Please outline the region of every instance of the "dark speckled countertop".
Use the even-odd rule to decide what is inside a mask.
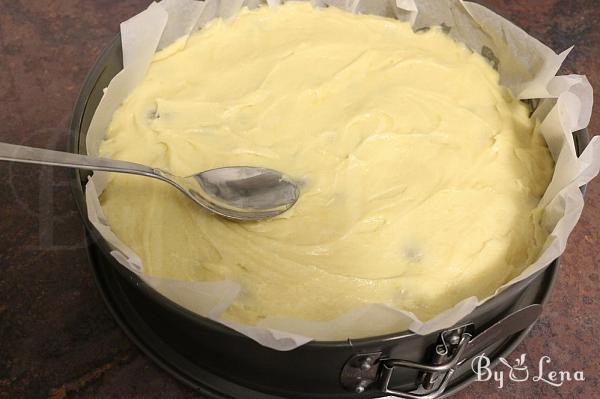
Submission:
[[[190,398],[199,396],[156,366],[129,341],[110,316],[95,286],[84,243],[84,232],[68,186],[68,172],[64,170],[0,163],[0,398]],[[149,0],[0,0],[0,141],[59,149],[66,149],[68,123],[76,97],[87,72],[103,49],[118,32],[119,22],[139,12],[149,4]],[[558,282],[540,320],[510,358],[526,353],[528,366],[536,371],[539,359],[546,354],[553,360],[544,370],[583,370],[585,382],[567,382],[559,388],[540,382],[509,382],[500,390],[495,382],[476,382],[455,397],[460,398],[596,398],[600,396],[600,279],[597,265],[600,260],[600,179],[589,186],[585,213],[571,238],[563,260]],[[558,51],[577,44],[562,72],[586,74],[596,88],[600,86],[600,0],[482,0],[481,2],[512,20]],[[591,132],[600,132],[600,118],[597,112],[592,119]]]

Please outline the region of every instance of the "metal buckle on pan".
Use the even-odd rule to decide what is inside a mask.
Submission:
[[[392,359],[382,360],[381,381],[382,379],[381,389],[383,393],[401,398],[410,399],[434,399],[443,395],[472,337],[470,333],[466,332],[468,327],[464,326],[456,329],[444,331],[440,337],[441,343],[436,346],[432,365],[428,365],[409,361]],[[390,382],[394,372],[397,367],[402,367],[414,369],[424,372],[421,384],[417,390],[409,393],[401,392],[390,388]]]
[[[370,387],[378,386],[382,393],[405,399],[434,399],[443,395],[458,366],[495,343],[502,341],[513,335],[531,326],[541,314],[542,304],[532,304],[511,313],[474,336],[473,331],[474,325],[470,324],[442,332],[437,345],[430,365],[403,360],[391,359],[380,352],[357,354],[351,357],[343,367],[340,377],[341,386],[360,394]],[[421,371],[419,388],[408,393],[397,391],[390,387],[392,377],[395,369],[400,367],[409,368]]]
[[[471,339],[471,334],[467,331],[471,330],[472,324],[442,332],[430,364],[423,364],[404,360],[385,358],[381,352],[359,354],[352,357],[345,365],[340,376],[342,385],[347,389],[360,394],[372,386],[378,386],[381,392],[403,398],[418,398],[433,399],[443,394],[459,361],[463,357],[464,351]],[[396,391],[390,388],[390,383],[395,369],[401,367],[411,368],[421,371],[419,389],[408,393]]]

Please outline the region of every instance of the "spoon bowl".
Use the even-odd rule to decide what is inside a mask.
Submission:
[[[155,171],[167,182],[172,184],[185,193],[201,206],[219,215],[229,219],[244,221],[262,220],[276,216],[290,209],[295,203],[300,195],[297,185],[279,172],[271,169],[256,167],[239,166],[241,167],[225,167],[210,170],[186,177],[178,177],[161,170]]]

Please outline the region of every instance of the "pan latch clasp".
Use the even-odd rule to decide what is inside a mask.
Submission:
[[[430,365],[409,361],[393,359],[387,359],[382,361],[381,379],[381,390],[386,394],[401,398],[410,399],[434,399],[443,395],[472,337],[471,333],[467,332],[470,326],[463,326],[458,328],[442,332],[440,336],[440,341],[436,346],[432,361]],[[421,383],[418,389],[410,393],[397,391],[390,387],[391,380],[395,369],[400,367],[409,368],[421,371],[422,373]]]

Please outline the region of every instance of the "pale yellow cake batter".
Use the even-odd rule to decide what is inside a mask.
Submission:
[[[330,319],[364,304],[384,303],[413,312],[424,321],[470,295],[485,297],[535,260],[548,234],[538,224],[542,211],[536,207],[551,178],[553,163],[542,137],[536,132],[527,107],[498,85],[498,74],[481,58],[436,29],[415,35],[408,24],[373,16],[356,16],[333,8],[313,10],[309,4],[289,3],[275,11],[267,8],[243,12],[230,21],[215,20],[199,33],[157,55],[145,79],[115,114],[100,155],[152,165],[183,176],[215,167],[245,165],[274,168],[306,182],[299,201],[292,210],[275,219],[256,223],[233,223],[207,213],[167,184],[133,176],[112,175],[101,201],[112,230],[141,257],[147,274],[186,280],[236,280],[244,287],[241,295],[223,317],[252,324],[266,316],[287,316],[310,320]]]

